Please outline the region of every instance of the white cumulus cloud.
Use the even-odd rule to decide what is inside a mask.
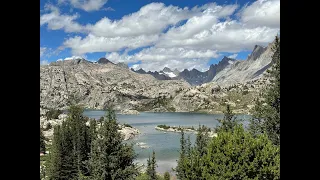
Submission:
[[[219,57],[216,51],[212,50],[190,50],[182,48],[157,48],[151,47],[143,50],[133,55],[120,54],[116,52],[111,53],[106,55],[106,58],[114,62],[134,62],[141,61],[141,64],[137,64],[133,67],[142,68],[148,70],[157,70],[162,69],[165,67],[169,67],[174,69],[176,68],[181,70],[185,69],[189,69],[196,68],[201,70],[206,69],[207,64],[210,58],[215,58]]]
[[[107,52],[118,51],[125,48],[133,49],[153,44],[158,38],[158,35],[149,35],[151,36],[144,35],[133,37],[119,37],[121,36],[110,38],[89,34],[86,38],[82,38],[79,36],[74,37],[67,40],[63,43],[63,46],[67,48],[71,48],[72,50],[72,54],[77,55],[81,55],[86,53],[95,52]]]
[[[190,18],[192,15],[196,15],[201,9],[194,10],[190,10],[187,8],[180,8],[176,6],[166,6],[162,3],[151,3],[144,6],[138,11],[134,13],[124,16],[119,20],[112,20],[106,17],[103,18],[94,24],[86,27],[91,33],[97,36],[110,37],[114,37],[119,36],[123,37],[128,36],[151,35],[160,33],[169,25],[174,25],[180,21]]]
[[[242,12],[240,13],[242,22],[250,26],[266,26],[275,28],[279,28],[280,26],[280,0],[258,0],[256,1],[250,5],[243,8]]]
[[[208,3],[202,6],[188,7],[168,6],[163,3],[151,3],[142,7],[137,11],[126,15],[119,19],[112,19],[104,17],[97,21],[90,24],[78,24],[79,14],[61,14],[58,8],[52,5],[47,5],[45,10],[50,12],[40,15],[40,25],[47,25],[48,29],[55,30],[64,30],[65,32],[82,33],[86,36],[81,36],[77,35],[66,38],[62,44],[61,49],[70,48],[73,55],[77,56],[97,52],[106,52],[106,57],[114,62],[133,62],[141,61],[141,64],[136,64],[132,67],[138,68],[142,67],[146,70],[158,70],[164,67],[177,68],[181,70],[185,68],[189,69],[196,68],[200,70],[204,70],[208,68],[208,63],[212,58],[216,58],[222,53],[232,53],[231,57],[236,59],[238,53],[244,50],[252,50],[255,45],[260,45],[264,46],[273,41],[275,36],[280,30],[280,0],[257,0],[240,8],[238,4],[221,5],[214,3]],[[89,5],[89,1],[69,0],[60,0],[60,3],[70,3],[73,7],[90,11],[90,8],[84,8],[84,5]],[[104,9],[103,6],[107,1],[91,1],[101,5],[93,6],[91,3],[91,10]],[[128,51],[141,48],[140,52],[128,55]],[[125,53],[118,53],[125,49]]]
[[[233,54],[227,57],[234,59],[239,55],[237,54]]]
[[[207,19],[205,18],[198,18],[194,19],[191,19],[184,25],[177,28],[173,28],[169,30],[166,34],[162,36],[158,43],[157,42],[156,47],[183,47],[195,49],[214,49],[219,51],[228,52],[238,52],[242,50],[251,50],[256,44],[260,44],[265,45],[273,40],[279,29],[275,29],[264,26],[263,27],[247,28],[242,24],[234,20],[227,20],[223,22],[213,22],[216,20],[211,19],[205,24],[212,22],[212,25],[206,28],[196,29],[197,24],[200,24]]]
[[[78,23],[74,21],[79,18],[79,15],[77,14],[71,15],[67,15],[61,14],[58,8],[54,6],[50,5],[46,5],[46,10],[52,11],[50,13],[42,14],[40,17],[40,26],[47,25],[47,28],[51,30],[55,30],[64,29],[66,33],[67,32],[83,32],[85,28]]]
[[[88,11],[88,12],[92,11],[96,11],[101,9],[108,1],[109,0],[58,0],[58,3],[61,4],[70,4],[72,7],[84,10],[84,11]]]

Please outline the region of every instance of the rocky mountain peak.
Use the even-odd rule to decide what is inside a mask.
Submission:
[[[217,64],[220,65],[226,65],[231,64],[228,62],[232,61],[230,62],[235,61],[235,59],[224,56],[222,60]]]
[[[99,65],[100,64],[106,64],[108,63],[115,64],[113,63],[107,59],[103,57],[104,58],[101,58],[97,61]]]
[[[166,67],[163,67],[165,68],[161,71],[166,72],[173,72],[170,68]]]
[[[196,73],[200,72],[200,71],[194,68],[190,71]]]
[[[252,52],[248,57],[248,60],[255,60],[260,57],[261,54],[264,53],[267,48],[268,47],[264,47],[257,45],[256,44]]]
[[[120,62],[116,64],[117,66],[122,67],[128,69],[129,69],[128,65],[127,64],[123,62]]]
[[[141,68],[135,72],[142,74],[146,74],[146,71],[145,71]]]
[[[177,76],[178,76],[180,72],[177,68],[172,72]]]

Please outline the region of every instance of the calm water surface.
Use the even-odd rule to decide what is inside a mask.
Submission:
[[[172,126],[192,126],[197,127],[201,124],[211,128],[215,127],[219,124],[217,119],[222,119],[224,115],[213,115],[193,113],[160,113],[142,112],[138,115],[124,115],[118,114],[117,118],[120,123],[127,123],[140,130],[141,134],[129,141],[135,143],[134,148],[136,153],[138,154],[137,161],[138,162],[146,165],[147,159],[152,154],[152,150],[154,150],[156,154],[156,160],[158,165],[157,170],[158,172],[163,173],[167,171],[171,172],[176,165],[176,161],[179,156],[180,137],[181,137],[180,133],[170,132],[163,133],[165,132],[155,130],[155,127],[160,124],[164,124]],[[92,118],[98,119],[105,114],[105,111],[87,110],[83,114]],[[135,144],[143,142],[148,146],[151,148],[143,149]],[[237,115],[237,118],[246,120],[251,117],[248,115]],[[191,142],[195,142],[195,135],[191,133],[185,133],[190,136]]]

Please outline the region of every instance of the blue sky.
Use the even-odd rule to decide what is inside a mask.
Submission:
[[[152,71],[162,69],[166,66],[171,68],[186,69],[196,68],[204,71],[212,64],[218,63],[225,55],[241,60],[245,60],[256,44],[265,46],[273,40],[275,35],[280,32],[280,0],[275,0],[243,1],[245,0],[230,1],[220,0],[216,1],[198,0],[155,1],[151,0],[40,0],[40,64],[46,64],[59,59],[82,57],[93,62],[104,56],[114,62],[124,62],[135,68],[141,68]]]

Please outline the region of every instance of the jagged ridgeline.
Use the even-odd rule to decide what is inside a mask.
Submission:
[[[62,109],[66,108],[71,96],[77,96],[78,101],[88,109],[102,109],[107,105],[112,104],[115,110],[126,109],[131,109],[141,111],[173,111],[177,112],[192,111],[214,113],[222,113],[221,105],[230,104],[237,113],[247,113],[252,106],[254,99],[261,89],[269,81],[264,77],[264,73],[271,65],[271,59],[273,52],[271,49],[274,43],[270,43],[268,47],[263,47],[256,45],[247,60],[241,61],[225,57],[217,64],[211,65],[208,71],[202,72],[195,69],[190,71],[185,69],[181,72],[166,67],[161,72],[147,72],[142,69],[136,71],[130,70],[126,64],[122,63],[115,64],[105,58],[101,58],[96,62],[91,62],[84,59],[77,59],[53,62],[49,65],[40,66],[40,107],[43,109],[55,108]]]
[[[153,72],[149,71],[147,72],[142,69],[137,70],[131,69],[133,71],[142,74],[149,74],[160,80],[183,80],[187,81],[190,85],[194,86],[199,85],[210,82],[215,82],[221,85],[231,85],[237,83],[243,83],[249,80],[260,78],[263,73],[270,67],[271,59],[273,52],[271,49],[273,42],[266,47],[264,47],[257,45],[255,46],[250,56],[244,61],[231,58],[225,56],[218,64],[212,64],[208,70],[203,72],[196,69],[189,70],[185,69],[180,72],[176,69],[173,72],[170,68],[166,67],[161,71],[157,72],[158,71]]]

